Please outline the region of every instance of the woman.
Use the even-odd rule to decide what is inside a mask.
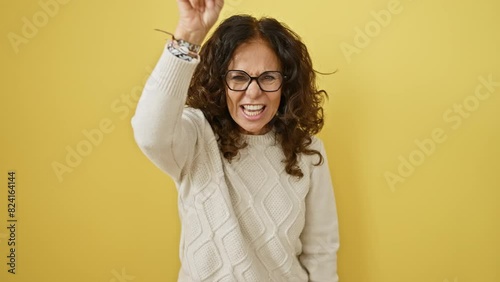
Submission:
[[[274,19],[266,18],[258,20],[249,16],[233,16],[223,22],[203,46],[198,55],[199,46],[218,17],[224,1],[178,0],[180,19],[173,39],[168,42],[144,89],[131,122],[136,142],[147,157],[162,170],[174,179],[178,193],[178,202],[182,228],[180,247],[181,268],[178,281],[338,281],[336,259],[339,244],[336,206],[324,146],[314,135],[321,129],[323,122],[321,103],[325,92],[315,89],[315,76],[307,49],[294,33]]]

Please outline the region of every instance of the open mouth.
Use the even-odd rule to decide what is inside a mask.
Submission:
[[[245,115],[252,117],[260,114],[264,111],[265,107],[264,105],[242,105],[241,107]]]

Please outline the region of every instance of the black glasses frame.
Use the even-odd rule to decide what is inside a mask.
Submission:
[[[287,77],[282,72],[278,71],[266,71],[262,73],[258,76],[253,77],[251,76],[246,72],[242,70],[229,70],[222,76],[224,80],[226,85],[230,90],[235,91],[246,91],[254,79],[261,90],[261,91],[266,92],[275,92],[279,90],[282,86],[284,81]],[[244,73],[244,74],[250,78],[245,88],[243,89],[236,90],[231,88],[228,83],[227,80],[227,75],[232,71],[236,71]],[[259,78],[268,73],[278,73],[280,74],[282,78],[281,82],[279,86],[276,90],[264,90],[260,84],[259,79]]]

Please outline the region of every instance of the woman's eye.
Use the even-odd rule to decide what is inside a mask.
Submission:
[[[242,75],[235,75],[237,76],[233,76],[231,79],[235,81],[246,81],[247,79],[248,78]]]
[[[272,81],[276,79],[276,77],[269,75],[267,75],[262,78],[266,81]]]

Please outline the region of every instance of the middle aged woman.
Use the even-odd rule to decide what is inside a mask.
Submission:
[[[159,60],[146,84],[131,122],[136,142],[147,157],[175,181],[178,194],[178,205],[182,228],[180,247],[181,267],[177,281],[338,281],[336,261],[339,244],[337,214],[332,184],[323,143],[314,136],[323,127],[323,113],[321,105],[325,92],[316,88],[315,75],[307,49],[298,36],[283,24],[272,18],[257,19],[247,15],[232,16],[221,23],[199,51],[200,45],[217,19],[224,1],[178,0],[180,19],[173,39],[168,41]]]

